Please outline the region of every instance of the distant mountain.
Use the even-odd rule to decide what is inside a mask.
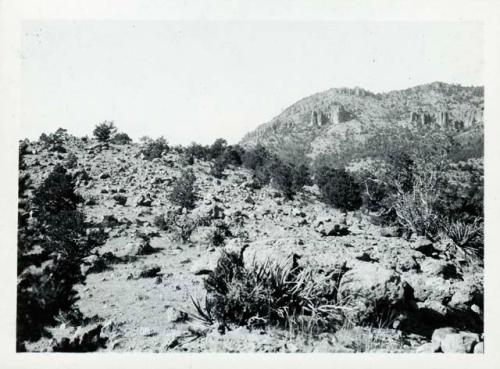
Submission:
[[[467,87],[456,84],[434,82],[410,88],[382,93],[373,93],[361,88],[333,88],[299,100],[269,122],[261,125],[255,130],[245,135],[241,142],[242,146],[253,146],[259,143],[271,149],[277,149],[284,144],[292,142],[306,147],[313,155],[328,150],[329,146],[335,145],[335,139],[338,135],[355,134],[362,136],[366,129],[373,126],[389,124],[435,126],[458,133],[483,125],[484,87]]]

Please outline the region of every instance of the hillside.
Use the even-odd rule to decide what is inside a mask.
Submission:
[[[26,144],[20,176],[28,173],[32,182],[30,193],[42,183],[58,163],[66,166],[83,201],[78,207],[88,222],[107,234],[105,242],[91,249],[80,265],[86,280],[76,286],[78,310],[91,319],[90,328],[80,320],[80,326],[63,319],[49,328],[50,335],[26,344],[27,351],[49,351],[69,345],[74,350],[96,349],[100,351],[284,352],[435,352],[482,351],[482,267],[480,263],[470,267],[459,256],[448,253],[446,242],[436,242],[414,235],[409,239],[402,238],[395,228],[375,225],[368,214],[358,211],[342,212],[320,201],[317,186],[306,186],[290,201],[271,185],[255,187],[253,173],[244,167],[227,166],[221,179],[214,178],[211,173],[212,161],[206,160],[186,161],[182,152],[172,150],[153,160],[145,160],[138,144],[102,144],[65,135],[62,150],[55,150],[39,141]],[[325,301],[336,295],[346,317],[339,329],[318,334],[308,334],[308,315],[296,331],[266,325],[266,316],[254,316],[249,325],[201,324],[191,299],[205,299],[204,280],[212,275],[224,251],[240,253],[247,268],[254,262],[286,264],[290,260],[311,273],[318,286],[328,286],[334,290],[320,294]],[[403,91],[377,95],[361,90],[330,90],[302,100],[245,138],[246,145],[258,142],[271,143],[279,136],[299,135],[314,144],[323,133],[338,127],[332,123],[310,126],[311,111],[338,112],[339,126],[367,124],[374,121],[402,122],[411,111],[434,106],[435,101],[442,101],[454,120],[465,108],[482,108],[482,89],[435,84]],[[179,211],[169,198],[177,179],[189,168],[194,172],[199,195],[191,215],[201,221],[187,242],[182,242],[158,223],[158,218]],[[222,242],[214,242],[213,233],[226,228]],[[457,337],[467,343],[455,343]]]
[[[337,137],[353,136],[361,140],[366,130],[385,125],[437,126],[450,132],[461,132],[483,125],[484,91],[483,87],[466,87],[438,82],[419,86],[402,90],[383,93],[373,93],[360,88],[333,88],[305,98],[293,104],[269,122],[261,125],[255,130],[245,135],[240,144],[246,146],[254,146],[259,143],[275,151],[285,144],[293,143],[305,147],[315,156],[334,147]]]

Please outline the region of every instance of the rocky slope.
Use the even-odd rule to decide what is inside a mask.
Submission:
[[[25,157],[28,172],[37,186],[57,162],[65,162],[70,152],[77,156],[77,166],[71,170],[77,181],[78,190],[85,200],[82,209],[88,219],[100,223],[109,235],[106,244],[93,250],[81,268],[86,275],[86,284],[77,286],[79,297],[78,307],[87,316],[99,316],[98,334],[106,338],[106,344],[98,350],[135,351],[312,352],[357,352],[368,351],[391,352],[482,352],[482,265],[468,266],[463,259],[446,251],[446,244],[432,243],[419,237],[408,240],[398,237],[397,231],[373,225],[368,216],[358,212],[342,214],[319,201],[316,187],[306,187],[294,200],[286,201],[271,186],[255,190],[251,184],[251,173],[241,168],[226,169],[227,178],[218,180],[210,176],[210,162],[196,162],[192,165],[201,194],[194,212],[210,221],[198,228],[189,243],[183,244],[154,225],[154,218],[174,208],[168,199],[173,182],[183,168],[178,154],[170,153],[152,161],[141,159],[138,145],[100,145],[75,139],[65,142],[67,153],[52,152],[38,143],[30,143],[31,154]],[[234,327],[223,335],[216,327],[201,325],[185,314],[194,311],[190,297],[204,297],[203,279],[214,267],[222,249],[239,250],[245,245],[244,260],[286,259],[291,254],[299,255],[301,264],[315,267],[325,274],[343,267],[346,271],[339,285],[344,297],[357,296],[350,303],[356,314],[338,331],[314,337],[298,336],[272,328],[252,330]],[[283,113],[301,128],[311,111],[322,106],[326,96],[338,98],[350,115],[349,122],[369,118],[354,108],[361,105],[378,106],[379,110],[363,109],[380,117],[390,111],[386,104],[399,93],[384,95],[386,99],[360,90],[359,95],[349,95],[334,90],[304,100]],[[53,339],[45,338],[28,346],[29,350],[49,350],[61,337],[82,335],[80,331],[63,323],[52,328]],[[357,324],[363,316],[382,304],[398,306],[398,313],[369,326]],[[223,247],[214,247],[207,236],[214,227],[214,222],[222,219],[229,225],[232,235]],[[327,126],[306,128],[315,135]],[[145,246],[144,233],[152,240]],[[272,122],[285,122],[278,117]],[[464,94],[476,91],[464,89]]]
[[[360,88],[333,88],[302,99],[289,107],[269,122],[261,125],[255,130],[247,134],[241,141],[241,145],[255,145],[259,143],[274,150],[286,144],[294,144],[307,147],[314,155],[326,151],[335,144],[335,139],[340,135],[356,135],[359,139],[367,128],[378,125],[391,124],[434,125],[453,132],[461,132],[483,124],[484,92],[483,87],[466,87],[438,82],[414,87],[408,89],[383,93],[373,93]]]

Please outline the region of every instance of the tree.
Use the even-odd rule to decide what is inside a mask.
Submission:
[[[89,248],[86,232],[86,225],[83,214],[76,208],[81,199],[75,192],[74,185],[71,177],[61,165],[57,165],[39,187],[34,191],[32,200],[20,192],[21,198],[19,209],[18,250],[17,322],[17,350],[24,350],[24,341],[38,339],[47,325],[54,323],[55,316],[61,311],[66,312],[73,310],[78,295],[72,286],[84,280],[80,268],[81,260],[87,255]],[[24,192],[27,187],[26,179],[20,180],[20,191]]]
[[[112,137],[111,142],[118,145],[122,145],[127,144],[132,142],[132,139],[125,133],[117,133]]]
[[[117,129],[115,126],[113,121],[105,121],[95,126],[93,133],[99,142],[109,142],[110,138],[115,134]]]
[[[146,160],[152,160],[156,158],[161,158],[163,154],[168,152],[170,149],[166,140],[163,136],[153,140],[148,138],[144,139],[144,143],[141,149],[141,152]]]
[[[222,155],[225,151],[227,147],[227,141],[224,139],[220,138],[215,140],[213,144],[211,145],[209,150],[211,159],[214,159]]]

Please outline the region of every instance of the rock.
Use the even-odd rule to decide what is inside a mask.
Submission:
[[[102,271],[106,269],[107,267],[105,260],[97,255],[91,255],[82,259],[82,264],[80,267],[82,274],[85,276],[90,273],[97,273]]]
[[[399,235],[398,228],[396,227],[382,227],[379,232],[382,237],[398,237]]]
[[[135,204],[136,207],[141,206],[150,207],[152,204],[152,200],[149,194],[143,195],[145,194],[142,194],[136,199]]]
[[[484,342],[478,342],[474,347],[474,351],[472,351],[476,354],[484,354]]]
[[[355,256],[355,258],[361,261],[370,262],[374,261],[378,261],[377,259],[373,259],[370,254],[365,251],[359,251]]]
[[[145,266],[140,272],[138,276],[138,278],[153,278],[157,277],[161,269],[160,267],[155,265],[156,266]]]
[[[451,334],[458,332],[459,331],[455,328],[451,327],[447,327],[443,328],[435,329],[432,335],[431,341],[434,352],[438,352],[441,348],[441,343],[443,339],[446,335]]]
[[[320,233],[323,236],[341,236],[349,234],[349,230],[347,226],[343,221],[336,221],[331,218],[324,218],[316,221],[315,228],[316,232]]]
[[[434,345],[430,342],[429,342],[420,346],[416,349],[416,353],[432,353],[436,352],[434,348]]]
[[[471,332],[460,332],[458,333],[450,333],[444,336],[441,340],[441,350],[445,353],[472,353],[475,345],[479,342],[479,335]]]
[[[105,172],[101,174],[99,178],[102,179],[106,179],[110,178],[110,174],[106,172]]]
[[[418,237],[415,242],[411,243],[410,246],[413,250],[420,252],[427,256],[431,256],[432,254],[435,250],[432,242],[426,238],[422,237]]]
[[[445,278],[443,279],[448,279],[457,278],[458,274],[455,266],[452,264],[444,261],[431,258],[426,258],[421,262],[420,266],[422,272],[430,276],[439,276]]]
[[[119,205],[123,206],[125,205],[127,201],[127,197],[126,197],[122,195],[114,195],[113,198],[116,202]]]
[[[296,217],[306,218],[304,217],[306,217],[306,213],[299,209],[295,208],[292,211],[292,215]]]
[[[380,309],[400,310],[404,310],[406,300],[410,298],[411,292],[411,287],[401,280],[400,276],[396,272],[384,268],[377,264],[369,263],[358,263],[353,266],[353,269],[346,272],[341,278],[338,293],[340,303],[353,308],[352,312],[346,311],[354,323],[369,322]]]
[[[103,227],[107,228],[111,228],[116,226],[120,224],[120,223],[116,217],[114,215],[110,214],[108,215],[103,215],[99,220],[100,225]]]
[[[145,337],[150,337],[158,335],[158,333],[154,330],[153,329],[148,327],[145,327],[141,329],[141,335]]]
[[[189,318],[188,314],[183,311],[181,311],[171,306],[167,306],[167,307],[163,315],[162,315],[166,322],[171,323],[175,323],[184,322],[188,320]]]
[[[141,241],[130,242],[126,245],[123,253],[124,255],[122,256],[137,256],[151,254],[154,250],[149,243],[143,240],[139,240]]]
[[[215,268],[217,264],[219,253],[213,253],[208,257],[200,258],[200,259],[193,262],[191,268],[191,272],[195,275],[206,275],[211,273]]]
[[[255,205],[255,201],[254,200],[249,194],[245,199],[245,201],[244,199],[245,203],[252,204],[250,205]]]
[[[89,197],[91,198],[86,199],[84,204],[87,206],[92,206],[97,205],[97,202],[95,198],[93,197]]]
[[[107,338],[101,336],[102,324],[94,324],[87,326],[78,328],[71,338],[64,337],[59,340],[54,348],[54,352],[85,352],[94,351],[105,345]]]

